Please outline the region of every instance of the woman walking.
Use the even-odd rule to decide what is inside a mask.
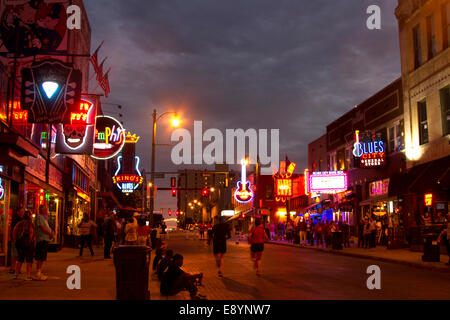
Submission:
[[[83,253],[83,250],[86,243],[88,247],[92,256],[94,256],[94,252],[92,246],[92,237],[91,228],[97,228],[97,226],[93,221],[89,219],[89,215],[85,213],[81,222],[78,227],[79,227],[80,233],[80,249],[79,256],[81,257]]]
[[[264,241],[268,239],[265,231],[261,223],[261,219],[255,219],[255,225],[250,231],[249,235],[249,239],[251,246],[250,248],[251,252],[251,258],[253,261],[257,276],[261,276],[261,261],[262,255],[264,248]]]

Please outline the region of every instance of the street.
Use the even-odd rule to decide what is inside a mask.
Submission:
[[[203,286],[199,288],[199,292],[207,296],[208,300],[242,300],[247,299],[264,300],[353,299],[450,299],[450,273],[421,269],[397,264],[337,255],[313,250],[266,244],[263,256],[262,277],[256,277],[250,259],[248,243],[242,242],[238,245],[232,242],[228,242],[228,251],[225,257],[224,278],[218,277],[212,252],[212,247],[208,247],[205,240],[193,239],[192,233],[187,241],[183,233],[170,234],[167,247],[184,256],[184,269],[189,272],[204,272]],[[115,271],[112,260],[103,260],[101,248],[95,248],[96,254],[93,258],[87,255],[81,258],[76,257],[77,250],[69,249],[50,254],[48,263],[44,267],[44,273],[48,274],[49,280],[40,282],[34,281],[12,280],[12,276],[2,269],[0,273],[0,298],[9,300],[20,299],[108,300],[115,299]],[[79,265],[81,269],[82,290],[68,290],[66,286],[66,268],[70,265]],[[374,264],[381,267],[381,290],[368,290],[365,282],[369,276],[366,272],[367,267]],[[161,299],[158,289],[158,284],[153,278],[149,287],[151,291],[151,299]],[[175,299],[189,298],[188,294],[180,294]]]

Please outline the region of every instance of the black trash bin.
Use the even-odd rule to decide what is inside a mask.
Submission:
[[[337,232],[332,232],[332,249],[335,250],[342,250],[343,248],[343,232],[341,231],[335,231]]]
[[[149,266],[151,259],[151,248],[146,246],[124,245],[114,248],[114,263],[116,271],[116,295],[118,300],[148,300],[150,297],[150,293],[148,289],[149,277]]]
[[[424,234],[424,255],[422,256],[422,260],[428,262],[440,262],[440,246],[439,242],[438,235],[431,233],[426,233],[428,234]]]

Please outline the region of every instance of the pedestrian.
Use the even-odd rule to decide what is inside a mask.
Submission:
[[[128,245],[136,245],[137,243],[137,225],[138,227],[137,221],[137,217],[140,215],[136,212],[134,212],[132,219],[131,217],[125,227],[125,244]]]
[[[350,227],[346,221],[344,221],[342,225],[343,239],[343,244],[345,248],[346,248],[350,247],[350,241],[349,243],[350,233]]]
[[[86,243],[88,247],[92,256],[94,256],[94,252],[92,246],[92,231],[91,233],[92,228],[97,228],[97,226],[91,219],[90,221],[89,214],[85,213],[81,222],[78,226],[80,231],[80,249],[79,256],[81,257],[83,253],[83,250]]]
[[[290,219],[287,223],[286,230],[287,236],[287,240],[289,241],[293,240],[293,234],[294,228],[292,219],[291,221]]]
[[[13,274],[16,272],[16,263],[18,256],[18,254],[16,246],[14,241],[11,237],[10,245],[11,251],[11,262],[9,274]],[[12,234],[15,227],[22,219],[24,215],[25,211],[22,207],[19,207],[14,213],[12,217],[11,224],[10,234]]]
[[[26,281],[32,280],[31,274],[33,261],[33,253],[35,238],[35,233],[33,229],[33,224],[31,220],[31,212],[27,210],[22,215],[22,220],[16,224],[13,230],[13,241],[17,250],[18,255],[17,262],[15,266],[15,279],[18,279],[21,270],[22,265],[26,260],[27,266],[26,270],[27,274]]]
[[[444,236],[444,239],[447,251],[449,258],[448,264],[447,262],[446,265],[450,266],[450,213],[448,213],[447,219],[446,236]]]
[[[358,225],[358,248],[364,248],[364,234],[365,224],[363,219],[361,219]]]
[[[311,219],[307,219],[306,228],[307,238],[307,242],[310,246],[312,244],[313,240],[313,227],[314,227],[312,222]]]
[[[160,259],[159,263],[157,264],[156,271],[158,278],[161,281],[163,277],[164,273],[172,262],[173,254],[174,256],[173,250],[169,249],[170,250],[167,250],[164,258]]]
[[[254,227],[250,231],[249,235],[249,239],[251,246],[250,248],[251,252],[251,258],[253,261],[257,276],[261,276],[261,261],[262,255],[264,248],[264,241],[268,239],[267,235],[264,229],[261,224],[261,219],[255,219],[255,223]]]
[[[204,240],[202,239],[204,239],[205,225],[206,224],[201,223],[199,226],[200,239]]]
[[[137,235],[137,244],[141,246],[147,246],[149,243],[149,241],[151,230],[149,226],[147,226],[144,219],[140,219],[138,220]]]
[[[300,245],[302,246],[306,246],[307,242],[306,238],[307,236],[307,232],[308,226],[304,219],[301,219],[300,223],[299,221],[299,229]]]
[[[211,222],[208,222],[207,227],[206,225],[207,233],[207,242],[208,246],[211,244],[212,238],[213,237],[212,226]]]
[[[267,220],[264,224],[264,229],[266,233],[268,240],[270,237],[270,230],[269,223]]]
[[[370,248],[371,241],[370,241],[371,236],[370,225],[369,219],[366,219],[364,227],[364,248]]]
[[[156,272],[158,264],[159,264],[160,260],[164,259],[163,258],[163,253],[161,248],[157,248],[155,252],[155,256],[152,267],[152,270]]]
[[[376,221],[371,218],[370,218],[369,222],[370,240],[370,248],[375,248],[376,246],[376,241],[377,225]]]
[[[315,236],[316,244],[317,246],[322,245],[323,245],[323,235],[322,233],[323,229],[322,222],[320,221],[316,224],[315,229]]]
[[[162,279],[160,289],[161,294],[169,296],[178,294],[181,290],[188,290],[190,294],[192,300],[201,300],[207,297],[198,294],[198,289],[194,282],[201,282],[203,277],[203,273],[195,274],[191,274],[184,272],[181,268],[183,264],[183,256],[179,254],[175,254],[173,257],[172,262],[165,273]]]
[[[223,217],[220,217],[220,222],[213,227],[213,251],[218,269],[218,273],[219,277],[223,277],[223,272],[222,272],[224,260],[224,255],[226,252],[226,243],[227,239],[231,238],[230,228],[228,224],[224,222]]]
[[[283,223],[280,221],[278,224],[277,228],[278,234],[278,240],[284,240],[285,227]]]
[[[271,222],[269,226],[270,232],[270,240],[274,240],[275,238],[275,226],[273,222]]]
[[[324,226],[323,234],[325,238],[325,246],[328,248],[331,244],[331,223],[327,220]]]
[[[48,243],[54,239],[55,235],[53,231],[50,227],[47,221],[48,210],[46,205],[40,205],[38,209],[38,214],[35,221],[36,244],[35,251],[35,257],[37,269],[35,280],[44,281],[49,278],[41,273],[43,264],[47,259],[48,247]]]
[[[116,223],[114,217],[110,212],[106,212],[105,215],[105,219],[102,226],[104,242],[104,259],[110,259],[111,249],[113,241],[114,242],[117,231],[116,228],[117,228]]]

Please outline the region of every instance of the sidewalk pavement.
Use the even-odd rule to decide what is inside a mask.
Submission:
[[[442,262],[426,262],[422,261],[423,252],[414,252],[408,249],[388,249],[383,246],[378,246],[375,248],[368,249],[360,248],[351,245],[351,248],[343,248],[343,250],[334,250],[330,248],[315,246],[301,246],[285,240],[270,240],[265,243],[276,245],[279,245],[295,247],[302,249],[318,250],[319,251],[335,254],[355,257],[371,259],[379,261],[390,262],[422,268],[445,272],[450,272],[450,266],[445,264],[449,261],[449,256],[441,254],[440,261]]]

